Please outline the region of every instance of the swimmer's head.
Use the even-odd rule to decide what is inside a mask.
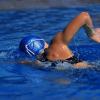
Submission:
[[[48,44],[44,41],[44,39],[39,38],[31,36],[27,36],[29,37],[25,37],[24,40],[23,38],[20,44],[20,48],[22,52],[23,51],[29,55],[32,56],[36,56],[43,53],[45,48],[48,48]]]

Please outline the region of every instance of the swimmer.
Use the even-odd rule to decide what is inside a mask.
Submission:
[[[53,39],[52,39],[50,44],[49,45],[42,39],[33,39],[33,42],[32,39],[29,40],[31,40],[27,45],[23,44],[21,41],[20,45],[20,49],[25,52],[26,52],[30,55],[36,55],[37,57],[37,63],[38,61],[43,62],[49,61],[52,62],[60,61],[63,62],[67,62],[71,64],[77,68],[85,67],[90,66],[86,62],[81,60],[75,56],[69,48],[68,45],[71,41],[74,36],[81,27],[83,27],[88,37],[96,42],[100,43],[100,28],[94,28],[91,17],[90,16],[87,12],[83,12],[81,13],[72,20],[65,28],[62,32],[58,32]],[[32,62],[26,61],[22,61],[22,63],[27,64],[31,63]],[[25,46],[22,47],[22,45],[25,45]]]

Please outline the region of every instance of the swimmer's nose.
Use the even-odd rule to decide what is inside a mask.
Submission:
[[[45,41],[45,48],[48,48],[49,46]]]

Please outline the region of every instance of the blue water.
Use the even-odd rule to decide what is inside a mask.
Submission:
[[[93,19],[95,27],[100,27],[100,4],[96,5],[83,6],[79,7],[57,8],[38,9],[16,10],[10,10],[0,11],[0,65],[0,100],[88,100],[86,99],[95,100],[100,100],[100,44],[98,44],[90,40],[86,35],[83,29],[80,30],[69,45],[72,49],[74,53],[78,53],[83,59],[93,63],[95,68],[79,69],[68,69],[65,71],[58,71],[54,70],[50,71],[39,70],[30,65],[23,65],[16,62],[22,58],[18,51],[18,46],[21,39],[26,36],[34,34],[34,35],[42,37],[49,43],[51,39],[58,31],[62,31],[67,24],[78,14],[83,11],[88,11]]]

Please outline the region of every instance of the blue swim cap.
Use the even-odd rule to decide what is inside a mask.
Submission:
[[[32,36],[28,36],[26,37],[21,40],[21,41],[19,46],[20,50],[26,53],[31,56],[35,56],[43,52],[45,47],[45,43],[44,39],[42,39],[38,37],[34,36],[36,37]]]

